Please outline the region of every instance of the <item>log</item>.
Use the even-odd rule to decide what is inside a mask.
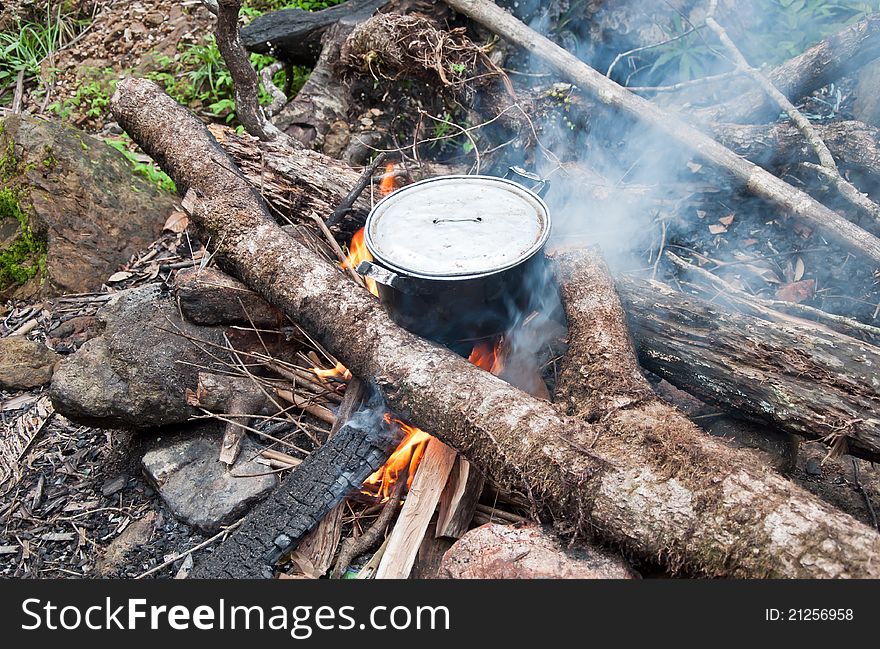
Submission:
[[[389,538],[388,544],[375,576],[376,579],[405,579],[409,576],[446,482],[456,458],[456,452],[433,436],[428,442],[425,452],[420,462],[397,521]]]
[[[308,79],[296,97],[277,114],[274,121],[279,128],[307,148],[323,149],[329,132],[335,125],[342,130],[337,138],[329,138],[332,142],[332,152],[337,158],[347,145],[348,124],[347,119],[351,101],[350,90],[337,73],[342,45],[354,26],[339,23],[329,29],[322,40],[323,46],[317,62]]]
[[[298,9],[284,9],[264,14],[256,18],[241,30],[242,43],[249,51],[268,54],[293,64],[311,66],[316,61],[320,47],[321,38],[326,30],[344,18],[359,16],[360,20],[364,20],[389,3],[389,0],[350,0],[345,3],[317,11],[309,11]]]
[[[847,453],[872,461],[880,461],[880,391],[876,379],[880,358],[880,348],[829,330],[796,323],[773,322],[733,311],[675,291],[662,283],[620,278],[617,284],[639,352],[641,363],[648,369],[704,401],[759,421],[769,422],[779,429],[840,446]]]
[[[180,270],[175,277],[174,284],[177,303],[182,315],[187,321],[197,324],[210,326],[219,325],[234,325],[276,328],[283,322],[283,315],[239,281],[214,268],[196,269],[198,268]]]
[[[314,528],[352,491],[361,487],[364,480],[384,464],[398,441],[392,431],[377,418],[374,423],[349,421],[323,445],[313,452],[283,480],[267,499],[251,510],[240,527],[215,551],[197,563],[192,572],[193,578],[272,578],[275,563],[281,556],[295,549],[303,537]]]
[[[791,122],[779,122],[768,125],[743,125],[727,123],[713,123],[709,128],[714,137],[721,143],[737,153],[766,168],[802,162],[813,157],[808,145]],[[880,129],[852,120],[844,120],[821,124],[813,124],[813,128],[826,144],[840,167],[856,170],[864,174],[876,184],[880,184]]]
[[[861,21],[845,27],[839,32],[772,70],[767,77],[788,99],[795,102],[829,83],[834,82],[880,56],[880,14],[874,14]],[[720,105],[695,111],[695,117],[708,124],[714,122],[760,122],[774,120],[780,113],[778,106],[769,99],[759,87],[740,95]]]
[[[703,433],[672,408],[653,400],[641,408],[620,410],[595,423],[562,414],[551,404],[529,396],[450,351],[398,328],[372,295],[358,288],[337,266],[327,263],[289,237],[270,217],[260,198],[199,121],[149,81],[129,79],[120,82],[110,104],[115,117],[136,143],[152,156],[190,197],[191,218],[217,242],[217,253],[240,279],[284,312],[358,376],[372,377],[392,410],[424,430],[434,431],[496,483],[528,493],[547,515],[569,522],[580,535],[595,531],[632,554],[695,574],[761,577],[880,577],[880,535]],[[275,530],[242,530],[229,540],[262,552]],[[239,571],[242,551],[223,549],[218,550],[220,573],[235,574]]]
[[[633,94],[596,71],[551,41],[528,27],[489,0],[445,0],[449,6],[537,57],[580,89],[596,96],[599,101],[628,115],[668,137],[686,151],[724,170],[741,183],[747,191],[778,206],[810,224],[814,229],[850,250],[857,251],[880,266],[880,239],[851,223],[801,190],[797,189],[718,143],[697,128],[646,100]]]

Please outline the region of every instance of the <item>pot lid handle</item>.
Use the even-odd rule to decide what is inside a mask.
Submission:
[[[519,166],[510,166],[504,176],[504,179],[511,180],[525,186],[527,185],[519,179],[525,179],[534,184],[527,188],[536,193],[539,197],[543,198],[550,189],[550,181],[533,172],[530,172]]]

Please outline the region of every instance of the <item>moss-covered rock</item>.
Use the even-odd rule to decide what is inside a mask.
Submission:
[[[158,237],[165,219],[175,206],[174,196],[162,191],[133,171],[130,163],[120,152],[75,128],[22,115],[13,115],[0,122],[0,297],[25,297],[94,291],[123,263]]]

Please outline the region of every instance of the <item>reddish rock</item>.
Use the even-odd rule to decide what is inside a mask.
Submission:
[[[622,558],[607,551],[582,544],[576,544],[570,548],[562,544],[559,539],[542,528],[537,526],[517,527],[495,524],[486,524],[467,533],[444,554],[439,571],[439,577],[455,579],[628,579],[638,577]]]

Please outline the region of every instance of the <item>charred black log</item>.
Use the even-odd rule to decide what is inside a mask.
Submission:
[[[281,485],[264,501],[247,515],[246,520],[222,545],[195,566],[192,578],[272,578],[274,565],[282,555],[293,550],[307,533],[315,527],[346,495],[361,487],[366,478],[384,464],[397,442],[396,435],[377,416],[374,421],[351,420],[322,446],[312,453],[282,481]]]
[[[254,52],[270,54],[276,57],[297,65],[313,65],[318,57],[322,37],[327,29],[344,18],[362,21],[384,6],[389,4],[389,0],[350,0],[345,3],[314,12],[298,9],[285,9],[265,14],[256,18],[241,31],[242,42],[247,49]]]

